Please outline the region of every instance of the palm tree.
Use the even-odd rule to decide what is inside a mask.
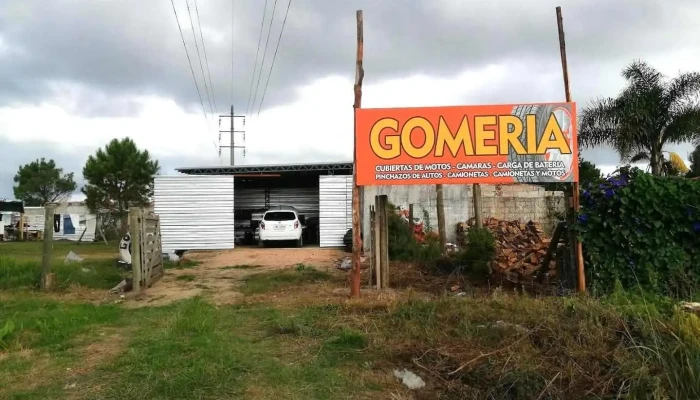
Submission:
[[[688,173],[689,169],[681,157],[681,156],[674,152],[670,152],[662,151],[661,158],[661,174],[668,176],[677,176]],[[649,153],[645,151],[642,151],[631,157],[630,162],[635,163],[642,161],[650,162],[651,158]],[[666,154],[668,154],[668,158],[666,158]],[[651,163],[647,170],[651,167]]]
[[[693,141],[700,144],[700,106],[697,101],[700,90],[700,73],[694,72],[681,74],[668,82],[661,73],[642,61],[635,61],[623,70],[622,76],[627,80],[627,87],[615,98],[598,99],[582,111],[580,127],[579,141],[583,147],[593,147],[601,145],[611,145],[619,154],[623,162],[649,160],[652,175],[664,175],[664,164],[668,165],[674,162],[673,154],[667,162],[663,150],[665,145]]]

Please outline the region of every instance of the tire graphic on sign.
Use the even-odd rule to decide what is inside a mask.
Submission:
[[[527,126],[526,116],[534,114],[536,122],[536,133],[538,144],[544,133],[545,128],[550,115],[554,115],[569,145],[573,150],[573,123],[570,109],[568,105],[520,105],[514,107],[511,114],[520,118],[523,122],[523,132],[526,132]],[[564,165],[564,173],[557,176],[537,176],[533,177],[523,176],[515,176],[514,181],[524,183],[531,183],[535,182],[552,183],[573,182],[573,176],[574,154],[563,154],[558,150],[548,150],[544,155],[528,155],[516,154],[512,148],[509,148],[508,162],[561,161]],[[522,142],[525,148],[528,146],[527,137],[525,133],[522,134]],[[550,170],[546,168],[534,168],[533,170],[544,172]]]

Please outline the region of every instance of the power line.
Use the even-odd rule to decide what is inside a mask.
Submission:
[[[272,27],[272,23],[274,19],[274,15],[276,7],[278,0],[275,0],[273,7],[272,14],[269,25],[267,37],[266,42],[263,53],[263,58],[261,64],[261,72],[264,66],[264,62],[266,57],[266,51],[269,43],[270,35]],[[261,73],[258,75],[258,78],[253,96],[253,100],[252,104],[254,110],[254,106],[260,82]]]
[[[176,20],[186,54],[193,79],[202,109],[207,125],[208,129],[210,129],[209,122],[203,102],[201,94],[196,78],[189,54],[181,27],[174,3],[174,0],[171,0],[171,2]]]
[[[195,27],[194,26],[191,14],[188,0],[185,0],[192,28],[193,37],[195,44],[202,76],[209,105],[211,114],[214,114],[212,104],[209,93],[206,77],[204,70],[197,40],[196,39]]]
[[[247,115],[250,108],[251,97],[253,89],[253,85],[255,80],[255,75],[257,68],[257,64],[259,53],[262,35],[263,30],[267,4],[268,0],[265,0],[264,8],[261,23],[258,42],[254,64],[254,69],[249,91],[249,96],[247,104],[246,111],[245,115]]]
[[[199,16],[197,1],[195,0],[194,1],[196,12],[199,28],[200,36],[203,47],[203,52],[204,52],[206,68],[209,81],[209,86],[211,89],[211,95],[215,110],[218,110],[218,107],[216,103],[214,89],[213,91],[213,86],[211,78],[210,70],[208,62],[208,58],[206,50],[205,43],[203,36],[201,25],[200,14]]]
[[[273,69],[280,44],[281,40],[284,30],[292,0],[289,0],[288,5],[286,9],[280,33],[278,40],[273,57],[270,69],[264,88],[259,106],[257,115],[259,116],[264,100],[265,96]]]

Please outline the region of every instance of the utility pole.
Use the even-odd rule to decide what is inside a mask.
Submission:
[[[244,144],[245,142],[245,130],[235,130],[234,125],[235,118],[243,118],[243,127],[245,127],[245,115],[238,115],[234,114],[234,108],[231,104],[230,114],[226,115],[220,115],[219,126],[222,118],[230,118],[230,130],[219,130],[219,136],[222,133],[230,133],[230,145],[226,146],[220,146],[219,152],[219,156],[221,156],[221,148],[230,148],[230,165],[233,166],[235,165],[235,149],[240,148],[244,149],[243,155],[245,158],[245,145],[237,146],[235,144],[235,133],[242,133]]]

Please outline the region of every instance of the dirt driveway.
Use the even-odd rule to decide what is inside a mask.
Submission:
[[[291,267],[301,264],[323,270],[334,267],[340,259],[348,255],[341,250],[336,249],[304,248],[299,249],[277,248],[255,248],[242,247],[231,250],[215,251],[195,251],[186,253],[184,258],[201,263],[194,268],[168,269],[163,277],[154,286],[135,296],[127,298],[124,305],[128,307],[159,306],[183,299],[201,295],[210,299],[217,305],[234,303],[241,294],[236,289],[246,275]]]

